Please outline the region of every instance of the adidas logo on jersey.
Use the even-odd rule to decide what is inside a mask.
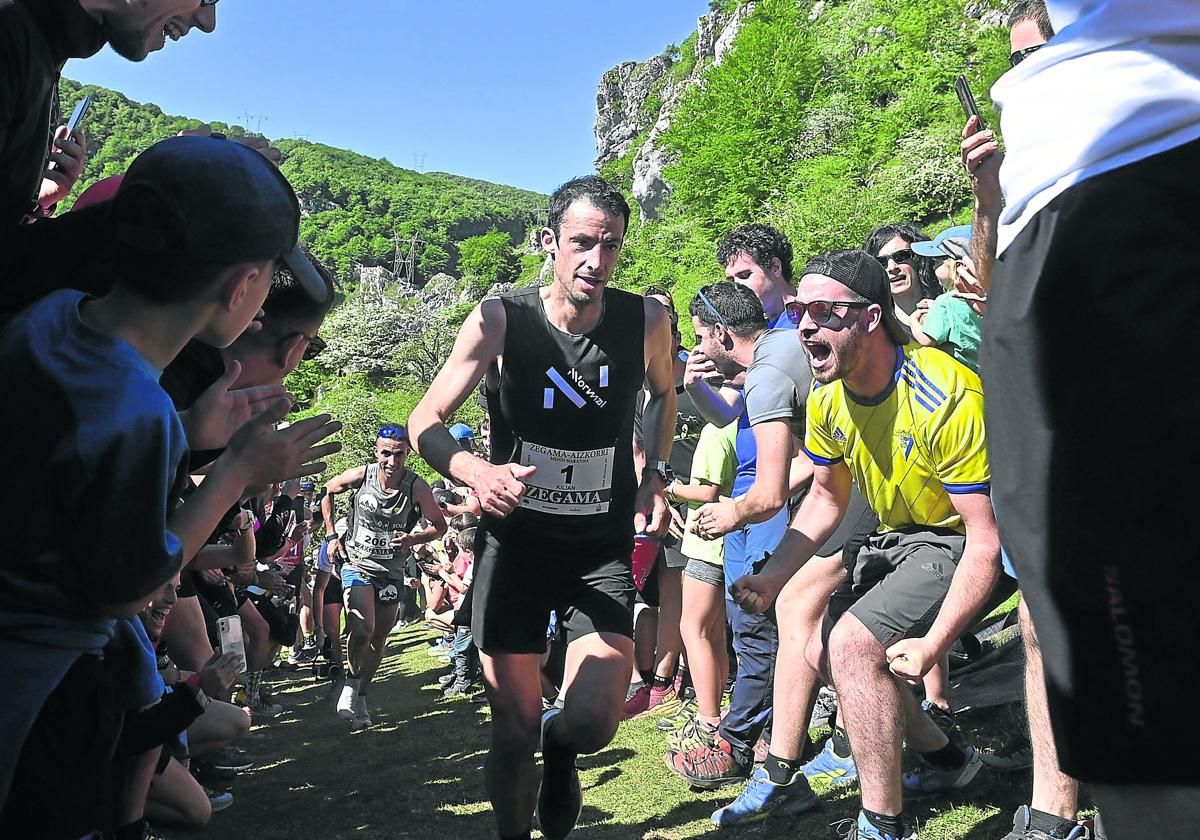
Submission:
[[[836,428],[833,434],[833,440],[839,442],[843,443],[847,442],[847,437],[843,431],[839,428]]]
[[[554,387],[544,388],[543,408],[547,410],[554,409],[556,394],[560,393],[578,408],[583,408],[589,400],[597,406],[603,408],[608,402],[602,397],[587,383],[576,369],[571,368],[565,378],[555,367],[551,367],[545,372]],[[599,373],[600,377],[599,388],[607,388],[609,379],[609,365],[601,365]]]

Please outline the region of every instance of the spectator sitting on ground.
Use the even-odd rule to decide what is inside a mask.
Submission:
[[[225,347],[246,329],[267,296],[274,261],[295,251],[299,217],[296,195],[275,167],[258,154],[227,140],[177,137],[157,144],[135,159],[109,212],[115,237],[107,249],[117,286],[99,301],[65,290],[38,302],[9,325],[0,342],[3,391],[27,408],[0,423],[9,439],[24,441],[9,462],[22,475],[58,475],[62,480],[9,489],[8,507],[33,510],[30,526],[41,532],[36,563],[20,552],[0,562],[0,661],[13,693],[0,716],[0,793],[10,800],[3,817],[6,833],[25,834],[23,819],[37,814],[37,834],[47,833],[47,813],[65,821],[60,830],[80,836],[98,827],[99,809],[61,809],[51,804],[93,791],[106,770],[80,761],[88,743],[103,757],[103,734],[71,730],[108,718],[116,732],[119,713],[102,694],[107,664],[94,655],[114,632],[115,619],[137,613],[159,587],[198,553],[227,510],[252,486],[321,469],[320,458],[341,446],[316,444],[340,427],[322,416],[277,433],[272,426],[290,406],[287,400],[270,402],[256,419],[222,410],[195,418],[216,443],[230,447],[186,506],[174,509],[185,487],[188,445],[182,424],[158,382],[159,373],[192,337]],[[51,712],[37,721],[39,747],[21,752],[41,707],[57,693]],[[21,772],[18,796],[8,797],[18,755],[34,765]],[[96,562],[95,545],[120,546],[109,562]],[[59,780],[52,791],[41,784],[49,767]]]

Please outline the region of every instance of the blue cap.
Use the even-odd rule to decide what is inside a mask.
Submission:
[[[913,242],[910,246],[914,253],[923,256],[941,258],[948,257],[959,259],[968,255],[968,247],[973,228],[969,225],[961,225],[948,228],[939,233],[932,241]]]
[[[474,440],[474,434],[471,428],[467,425],[463,423],[457,423],[449,428],[450,435],[457,441],[470,440]]]

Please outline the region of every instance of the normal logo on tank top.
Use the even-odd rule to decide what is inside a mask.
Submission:
[[[556,397],[559,393],[578,408],[583,408],[589,401],[601,408],[607,405],[607,401],[590,386],[576,369],[571,368],[565,377],[553,366],[546,370],[546,375],[554,387],[544,387],[543,408],[551,411],[555,406]],[[609,365],[601,365],[599,369],[599,379],[598,388],[603,389],[608,387],[609,379]]]

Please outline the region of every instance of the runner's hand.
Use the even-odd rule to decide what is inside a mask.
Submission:
[[[347,555],[340,539],[335,538],[328,542],[327,555],[335,562],[343,562],[347,559]]]
[[[211,699],[223,699],[228,698],[237,677],[241,670],[242,658],[234,653],[214,654],[200,671],[200,686]]]
[[[503,518],[510,514],[518,505],[526,490],[526,485],[521,481],[531,476],[536,472],[536,467],[510,463],[498,465],[485,465],[471,485],[475,491],[485,512]]]
[[[392,549],[398,552],[406,552],[414,547],[414,539],[411,534],[405,533],[393,537],[391,544]]]
[[[782,585],[775,582],[770,576],[763,574],[753,574],[739,577],[729,588],[729,594],[735,602],[745,611],[752,614],[761,614],[767,611],[782,589]]]
[[[296,477],[320,473],[327,467],[322,458],[341,450],[341,443],[320,443],[341,429],[343,425],[324,414],[301,420],[284,429],[275,429],[274,424],[285,416],[291,405],[290,399],[283,398],[276,400],[259,415],[247,423],[230,439],[228,448],[218,461],[228,463],[230,467],[240,470],[244,486],[267,484]]]
[[[912,684],[918,684],[922,679],[941,659],[941,654],[934,650],[924,637],[904,639],[886,649],[885,654],[892,673]]]
[[[666,535],[671,523],[669,512],[671,509],[666,500],[660,479],[653,478],[648,474],[639,486],[635,498],[635,510],[634,523],[635,533],[643,533],[660,539]]]

